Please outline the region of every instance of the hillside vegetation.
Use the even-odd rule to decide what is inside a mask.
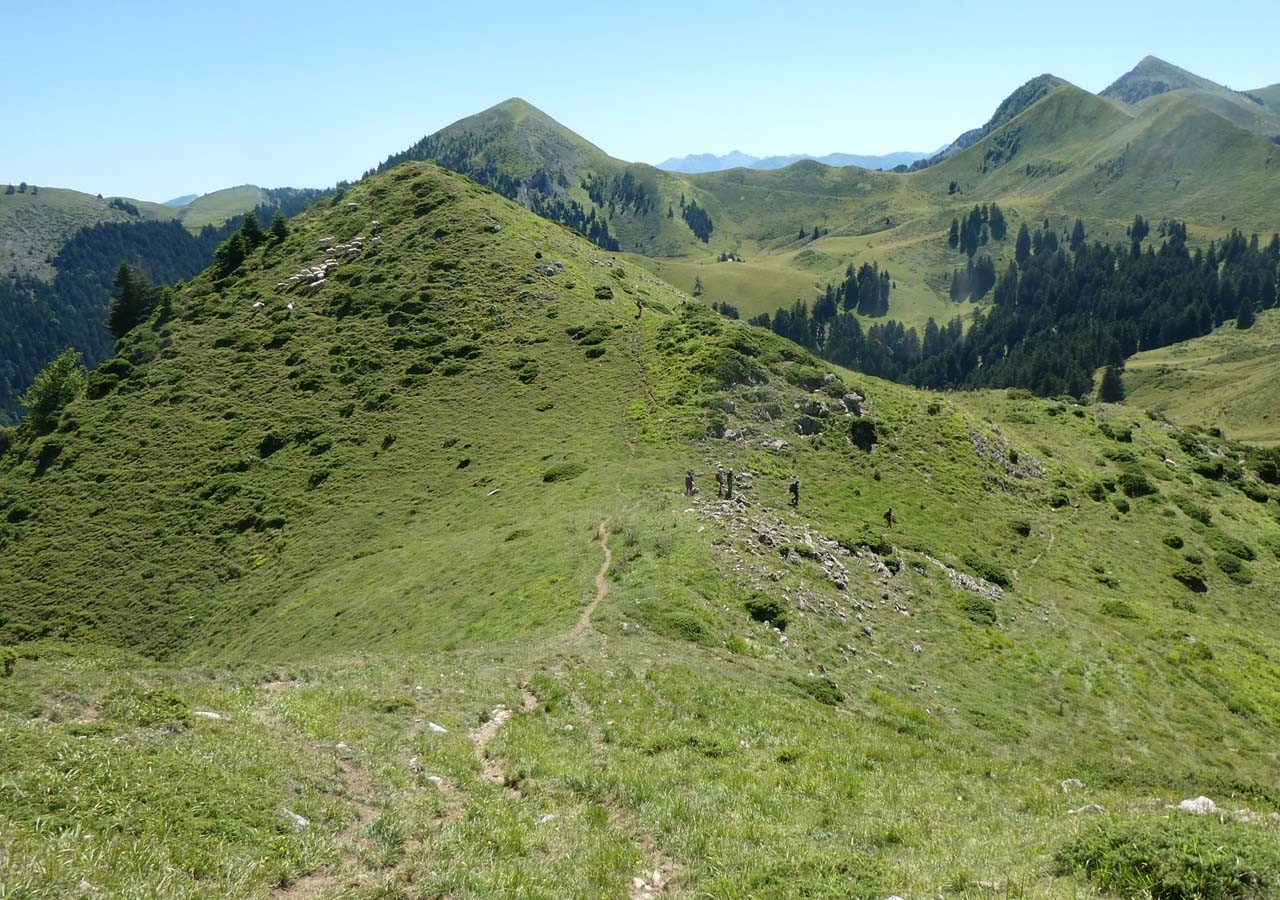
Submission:
[[[1234,320],[1226,323],[1210,335],[1161,349],[1137,354],[1126,362],[1125,380],[1130,404],[1158,411],[1176,421],[1206,427],[1218,427],[1237,440],[1266,445],[1280,445],[1280,410],[1277,406],[1274,387],[1280,377],[1280,310],[1260,312],[1255,325],[1247,330],[1236,329]]]
[[[1179,428],[1120,405],[1080,406],[1004,392],[936,396],[820,365],[791,342],[718,316],[634,266],[452,173],[411,161],[295,218],[283,243],[265,242],[235,271],[203,273],[134,330],[45,434],[9,429],[0,466],[0,633],[13,674],[0,679],[2,884],[8,894],[197,897],[690,897],[1079,896],[1161,880],[1171,896],[1263,897],[1280,883],[1274,749],[1280,733],[1280,616],[1273,605],[1280,561],[1274,465],[1219,436]],[[1167,808],[1203,793],[1229,811],[1221,820]],[[717,500],[711,471],[735,469],[737,500]],[[799,508],[786,505],[791,474],[801,477]],[[845,411],[854,388],[864,397],[860,416]],[[680,493],[689,468],[701,493]]]

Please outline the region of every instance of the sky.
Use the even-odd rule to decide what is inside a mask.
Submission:
[[[6,9],[0,64],[0,179],[157,201],[237,185],[326,187],[361,173],[439,127],[518,95],[618,158],[653,163],[690,153],[738,150],[754,154],[932,151],[986,120],[1002,99],[1034,75],[1049,72],[1098,92],[1149,53],[1238,90],[1280,83],[1280,2],[1239,0],[1224,14],[1180,0],[1149,4],[1092,1],[971,5],[930,0],[902,3],[750,2],[546,3],[283,0],[22,2]]]

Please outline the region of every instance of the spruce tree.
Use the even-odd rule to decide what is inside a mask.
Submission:
[[[248,245],[250,250],[255,249],[266,241],[266,236],[255,213],[251,211],[245,213],[240,231]]]
[[[285,218],[281,210],[277,210],[273,218],[270,229],[271,238],[274,244],[282,243],[287,237],[289,233],[289,229]]]
[[[1015,259],[1019,265],[1024,264],[1030,256],[1031,252],[1031,238],[1029,230],[1025,222],[1021,225],[1016,239],[1015,248]]]
[[[86,372],[80,352],[72,348],[68,348],[37,375],[21,400],[22,404],[28,411],[30,425],[38,433],[45,433],[53,429],[63,408],[79,395],[85,382]]]
[[[1241,301],[1236,321],[1236,325],[1237,329],[1244,330],[1251,328],[1255,323],[1256,317],[1254,310],[1254,302],[1250,299],[1245,299]]]
[[[1099,389],[1098,397],[1100,401],[1116,403],[1123,401],[1126,395],[1120,368],[1109,364],[1104,370]]]
[[[154,307],[157,297],[156,292],[144,275],[134,272],[127,263],[121,263],[113,279],[111,300],[108,309],[108,328],[116,338],[121,338],[148,317]]]

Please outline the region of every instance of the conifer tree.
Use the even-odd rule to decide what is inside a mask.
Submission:
[[[1024,264],[1031,254],[1031,238],[1029,230],[1025,222],[1021,225],[1016,239],[1015,248],[1015,259],[1019,265]]]
[[[273,244],[278,244],[283,242],[287,237],[289,233],[289,229],[285,218],[281,210],[277,210],[271,223],[270,232]]]
[[[1255,324],[1256,318],[1252,299],[1243,299],[1240,304],[1239,310],[1237,315],[1236,324],[1237,329],[1244,330],[1251,328]]]
[[[1108,365],[1104,370],[1098,393],[1099,400],[1105,402],[1120,402],[1125,399],[1126,393],[1120,369],[1113,365]]]
[[[157,293],[144,275],[137,273],[126,263],[121,263],[112,282],[112,295],[108,310],[108,328],[116,338],[120,338],[149,317],[157,299]]]
[[[250,211],[244,214],[243,221],[240,231],[244,238],[250,250],[255,249],[266,241],[266,236],[255,213]]]

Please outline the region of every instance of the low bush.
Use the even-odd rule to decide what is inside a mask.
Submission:
[[[1157,493],[1158,490],[1144,474],[1133,472],[1125,472],[1117,480],[1122,492],[1129,498],[1136,498]]]
[[[962,560],[972,573],[985,580],[1005,588],[1012,587],[1012,582],[1006,571],[999,565],[976,555],[972,553],[963,555]]]
[[[548,468],[543,474],[542,479],[543,483],[552,483],[571,480],[579,476],[587,470],[585,464],[578,462],[564,462]]]
[[[1162,542],[1167,546],[1173,549],[1180,549],[1185,545],[1182,537],[1176,534],[1170,534],[1162,537]]]
[[[1203,571],[1193,565],[1180,565],[1171,573],[1173,578],[1194,592],[1203,593],[1208,590]]]
[[[1059,874],[1083,876],[1101,889],[1126,897],[1146,896],[1156,900],[1243,900],[1271,896],[1280,882],[1280,848],[1263,830],[1243,824],[1220,821],[1212,817],[1173,816],[1147,821],[1105,820],[1081,834],[1054,856]]]
[[[818,678],[795,678],[791,679],[793,683],[811,697],[821,703],[831,706],[839,705],[844,699],[844,695],[837,685],[828,678],[822,677]]]
[[[788,610],[787,605],[778,598],[759,595],[747,599],[744,605],[751,618],[758,622],[767,622],[781,630],[785,630],[788,620],[787,614]]]

